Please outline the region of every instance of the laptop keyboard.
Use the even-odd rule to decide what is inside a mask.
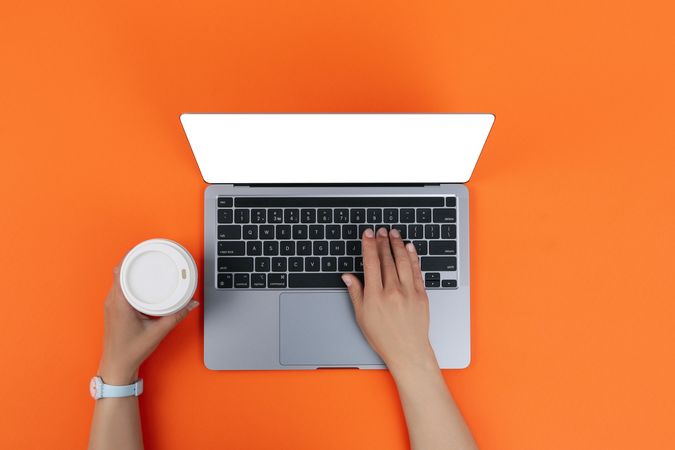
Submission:
[[[421,197],[244,197],[217,197],[217,289],[259,289],[346,288],[340,276],[344,272],[353,273],[363,279],[363,260],[361,252],[361,235],[366,228],[378,229],[382,227],[399,230],[404,242],[412,242],[416,247],[427,288],[457,289],[457,220],[456,197],[427,196]]]

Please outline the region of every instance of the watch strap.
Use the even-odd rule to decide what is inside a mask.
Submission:
[[[102,383],[101,387],[100,398],[115,398],[137,396],[141,395],[143,391],[143,380],[139,379],[137,382],[130,385],[120,386],[110,385]]]

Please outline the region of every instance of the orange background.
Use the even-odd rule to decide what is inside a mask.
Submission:
[[[444,372],[446,379],[482,449],[592,449],[675,448],[675,254],[673,85],[674,11],[670,2],[504,0],[490,3],[470,1],[218,1],[4,2],[0,14],[1,274],[4,290],[0,320],[0,447],[10,449],[84,448],[93,407],[86,386],[96,370],[102,342],[102,302],[111,280],[111,270],[130,246],[159,235],[181,241],[201,261],[203,236],[203,192],[205,188],[177,118],[184,111],[442,111],[495,112],[497,121],[470,184],[473,360],[468,370]],[[270,448],[299,449],[403,449],[408,438],[395,390],[387,373],[346,371],[225,373],[207,371],[202,364],[202,311],[197,309],[160,347],[141,370],[148,386],[140,401],[146,445],[150,449]],[[424,162],[401,160],[423,172]]]

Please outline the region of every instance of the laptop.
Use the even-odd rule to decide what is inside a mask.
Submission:
[[[383,361],[370,347],[355,322],[352,305],[339,274],[349,272],[364,277],[360,238],[365,228],[398,228],[403,238],[417,246],[430,304],[430,340],[441,368],[465,368],[470,362],[470,301],[468,189],[461,183],[468,182],[495,119],[489,114],[184,114],[179,117],[207,188],[204,209],[204,364],[212,370],[288,370],[332,368],[384,369]]]

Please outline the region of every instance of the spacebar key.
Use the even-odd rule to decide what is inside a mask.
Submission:
[[[346,288],[346,286],[342,280],[339,273],[289,273],[289,288],[334,288],[338,287],[342,288]]]

